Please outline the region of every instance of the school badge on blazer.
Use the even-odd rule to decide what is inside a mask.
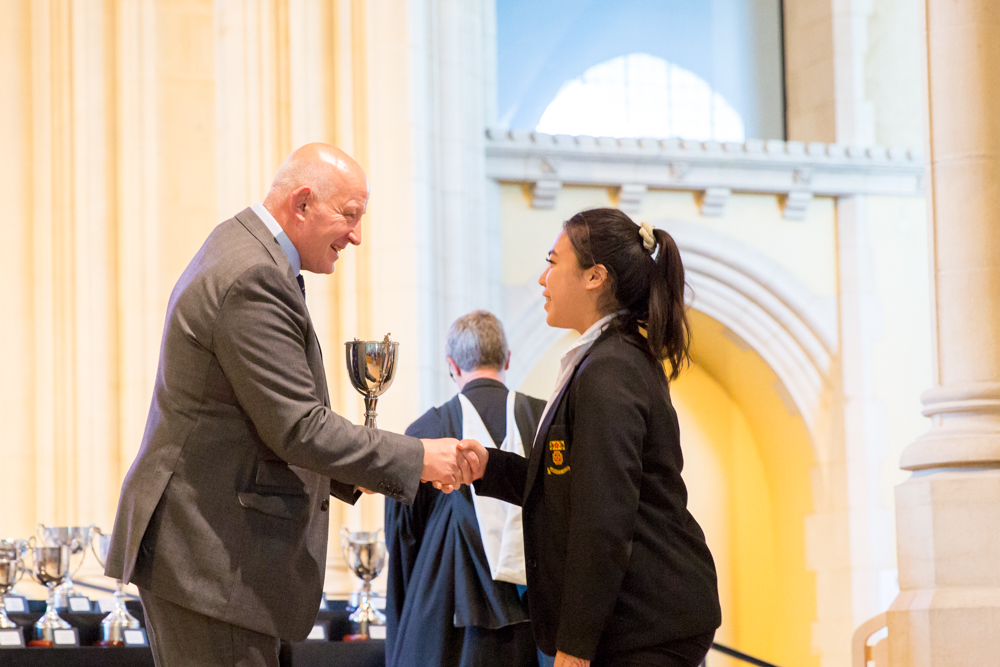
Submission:
[[[550,440],[548,443],[550,465],[547,468],[547,474],[554,475],[561,475],[570,472],[570,466],[565,465],[565,440]]]

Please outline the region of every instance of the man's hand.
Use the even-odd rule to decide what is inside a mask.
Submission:
[[[488,450],[477,441],[473,440],[463,440],[458,443],[457,448],[459,452],[459,463],[465,477],[467,485],[483,477],[488,459]],[[453,491],[455,487],[441,482],[433,482],[434,487],[446,493]]]
[[[421,439],[424,446],[424,457],[421,481],[431,481],[435,487],[443,490],[447,493],[465,483],[471,483],[473,471],[466,457],[457,448],[459,441],[453,438],[443,438],[439,439]]]
[[[557,651],[555,658],[555,667],[589,667],[591,662],[590,660],[586,660],[574,657],[560,651]]]

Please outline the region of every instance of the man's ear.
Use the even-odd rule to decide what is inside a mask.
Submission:
[[[301,186],[293,192],[290,198],[292,203],[295,215],[299,217],[303,217],[307,207],[311,193],[311,189],[307,186]]]
[[[450,357],[446,357],[446,361],[448,365],[449,369],[449,373],[452,379],[456,379],[461,376],[461,369],[457,365],[455,361]]]
[[[503,370],[508,371],[509,369],[511,356],[511,352],[509,351],[508,351],[506,359]]]

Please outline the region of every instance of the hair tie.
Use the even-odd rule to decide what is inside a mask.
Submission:
[[[654,233],[654,228],[652,224],[647,222],[641,222],[639,231],[645,251],[651,255],[654,253],[657,244]]]

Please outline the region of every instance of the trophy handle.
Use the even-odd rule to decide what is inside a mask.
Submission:
[[[69,564],[72,570],[69,578],[72,579],[80,570],[86,557],[86,548],[83,543],[79,538],[72,538],[70,546],[70,559],[72,562],[72,557],[77,553],[82,554],[79,563],[76,568],[72,568],[72,563]]]
[[[105,567],[105,563],[101,563],[101,558],[98,552],[98,548],[97,544],[100,540],[94,540],[92,536],[90,547],[95,557],[102,566]],[[104,534],[100,528],[96,524],[93,528],[93,533],[99,536],[104,536]]]

